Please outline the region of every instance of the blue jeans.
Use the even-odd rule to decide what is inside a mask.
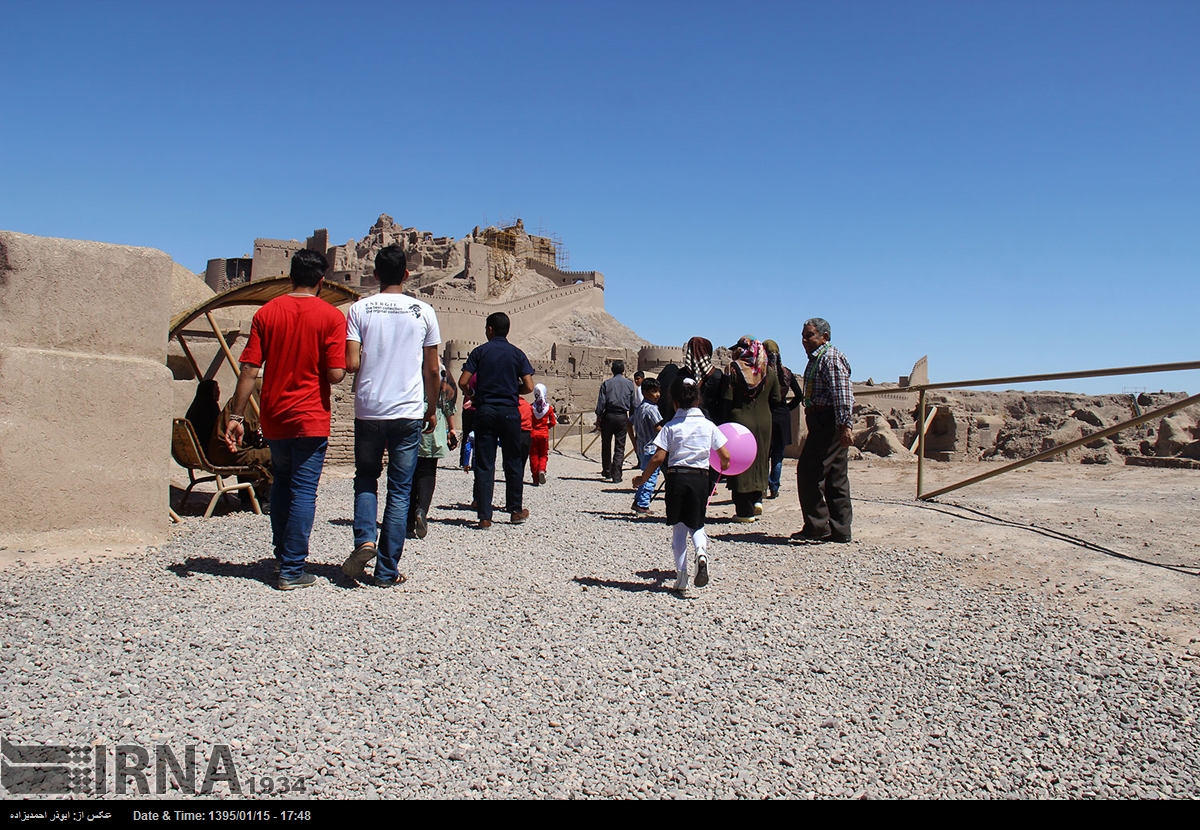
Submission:
[[[367,420],[355,419],[354,546],[376,542],[376,524],[378,515],[377,490],[384,449],[388,452],[387,495],[381,530],[379,534],[374,577],[393,582],[398,576],[398,565],[405,542],[413,476],[417,463],[422,424],[421,419]]]
[[[274,478],[271,490],[271,519],[275,557],[279,560],[281,580],[294,580],[303,575],[311,530],[314,522],[316,495],[328,444],[328,438],[304,438],[269,440]]]
[[[778,460],[773,453],[770,459],[768,486],[769,490],[779,492],[781,485],[781,481],[783,461],[783,450],[781,447]]]
[[[655,470],[654,474],[642,485],[636,490],[634,502],[637,507],[648,508],[656,487],[660,469]],[[644,471],[656,452],[655,446],[648,450],[643,449],[640,460],[640,469]]]
[[[503,467],[506,486],[506,508],[511,514],[522,511],[524,460],[521,456],[521,434],[519,409],[515,406],[504,406],[484,405],[476,409],[475,424],[474,465],[474,495],[477,505],[477,515],[480,520],[492,520],[496,453],[498,444],[503,454]]]

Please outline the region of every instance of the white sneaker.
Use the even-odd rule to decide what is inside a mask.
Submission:
[[[763,515],[763,506],[761,502],[759,502],[754,504],[754,515],[759,516]]]
[[[735,516],[733,519],[734,522],[739,523],[752,523],[757,521],[757,517],[753,516]]]
[[[677,577],[675,583],[674,589],[679,592],[685,592],[688,586],[688,573],[685,569],[681,571],[677,571]]]
[[[694,582],[697,588],[705,587],[709,583],[708,562],[706,555],[698,555],[697,562],[696,574]]]

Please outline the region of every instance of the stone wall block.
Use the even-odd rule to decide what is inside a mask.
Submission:
[[[172,383],[166,365],[146,360],[0,345],[0,477],[5,486],[0,501],[0,539],[65,531],[82,531],[95,540],[158,542],[166,539],[168,523],[168,487]]]
[[[0,230],[0,344],[36,348],[143,358],[161,363],[165,360],[168,321],[170,317],[171,258],[161,251],[85,241],[45,238]]]

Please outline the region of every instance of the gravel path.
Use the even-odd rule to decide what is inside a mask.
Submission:
[[[502,513],[489,533],[473,529],[468,475],[442,469],[428,539],[408,542],[402,567],[410,582],[390,591],[352,585],[338,567],[350,548],[352,470],[331,468],[323,479],[310,561],[318,586],[285,594],[273,588],[268,519],[245,514],[188,519],[167,545],[134,558],[0,570],[0,600],[5,604],[0,732],[15,743],[229,744],[240,773],[306,777],[306,795],[321,797],[868,797],[1200,797],[1197,664],[1117,619],[1098,622],[1031,592],[961,579],[965,563],[918,546],[797,545],[786,539],[799,526],[789,488],[757,525],[710,522],[712,582],[685,599],[672,595],[668,529],[659,521],[631,517],[629,490],[599,481],[595,463],[552,454],[548,486],[525,489],[532,520],[513,527]],[[728,517],[728,502],[711,512]]]

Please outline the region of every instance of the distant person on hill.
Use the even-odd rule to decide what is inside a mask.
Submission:
[[[671,391],[677,409],[675,417],[661,428],[654,440],[656,451],[643,472],[633,479],[634,487],[641,487],[650,481],[660,467],[667,463],[666,484],[666,522],[673,527],[672,544],[676,574],[675,590],[683,594],[688,588],[687,537],[691,536],[696,556],[695,587],[703,587],[709,583],[709,569],[707,556],[707,537],[704,530],[706,509],[710,494],[709,479],[710,454],[716,450],[722,470],[728,467],[731,457],[725,446],[727,439],[697,406],[699,399],[699,388],[695,380],[689,377],[677,377]]]
[[[496,312],[488,316],[485,327],[487,342],[472,351],[465,362],[458,384],[464,395],[472,396],[475,410],[474,435],[474,494],[480,530],[486,530],[492,526],[496,450],[498,443],[503,453],[503,466],[506,485],[506,506],[512,523],[519,524],[528,520],[529,510],[522,507],[524,462],[520,454],[521,418],[518,406],[519,396],[533,391],[533,369],[525,354],[506,340],[511,326],[509,318],[504,312]]]
[[[604,382],[600,388],[595,412],[600,429],[602,442],[601,457],[601,478],[616,483],[622,482],[626,438],[630,416],[634,410],[635,388],[633,382],[624,376],[625,365],[623,360],[614,360],[611,365],[612,377]]]
[[[846,357],[830,343],[831,331],[829,323],[822,318],[810,318],[802,328],[802,343],[809,357],[804,376],[804,406],[808,434],[798,462],[797,481],[804,522],[801,530],[792,537],[812,542],[851,542],[852,507],[848,477],[848,449],[853,442],[852,428],[854,399],[851,383],[851,368]]]
[[[331,414],[331,384],[340,382],[346,374],[346,321],[341,312],[318,297],[328,265],[322,253],[305,249],[294,254],[291,260],[292,293],[268,301],[253,317],[250,334],[240,359],[240,371],[225,437],[229,450],[237,453],[245,433],[244,414],[262,366],[266,366],[261,399],[261,426],[270,449],[274,480],[271,492],[271,521],[275,556],[280,565],[278,586],[281,591],[309,587],[317,580],[305,571],[317,492],[328,444]]]

